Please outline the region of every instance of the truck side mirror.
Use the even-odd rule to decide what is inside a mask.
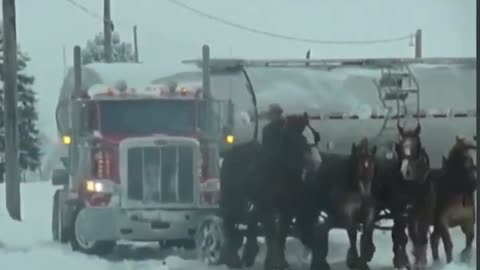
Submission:
[[[86,103],[82,103],[80,106],[80,123],[81,133],[83,133],[87,130],[89,129],[90,125],[89,126],[90,121],[89,112],[89,108],[90,106]]]
[[[68,182],[69,176],[67,170],[63,169],[55,169],[52,174],[52,185],[55,186],[66,185]]]
[[[61,157],[60,159],[64,167],[67,169],[69,168],[69,164],[68,157]]]

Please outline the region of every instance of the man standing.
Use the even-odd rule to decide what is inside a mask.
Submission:
[[[282,131],[285,121],[282,115],[284,110],[277,104],[270,104],[269,109],[267,116],[270,122],[266,125],[264,127],[262,131],[262,144],[264,148],[266,155],[267,160],[275,163],[279,158],[282,141]]]

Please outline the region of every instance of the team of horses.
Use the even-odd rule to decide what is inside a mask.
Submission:
[[[311,253],[310,269],[331,269],[327,260],[329,231],[333,228],[344,228],[347,232],[350,244],[346,258],[347,266],[352,269],[368,269],[375,252],[373,233],[382,211],[389,210],[392,220],[393,264],[396,269],[424,269],[427,264],[427,249],[429,238],[434,261],[439,261],[438,245],[441,238],[444,245],[447,263],[452,262],[452,241],[448,230],[459,225],[466,238],[466,245],[461,254],[461,259],[468,261],[472,255],[472,246],[475,220],[474,195],[476,188],[476,145],[463,138],[457,138],[441,168],[431,168],[428,155],[420,138],[421,129],[419,123],[415,129],[406,130],[398,125],[399,138],[395,145],[395,158],[378,158],[375,147],[365,138],[353,144],[349,156],[318,151],[319,134],[309,124],[308,115],[287,116],[280,137],[282,142],[279,156],[275,161],[276,166],[268,166],[262,145],[255,141],[237,145],[225,154],[220,174],[221,186],[220,210],[226,236],[226,244],[222,254],[222,262],[231,268],[251,267],[260,249],[256,237],[263,233],[266,240],[266,254],[264,265],[265,270],[288,269],[289,265],[285,256],[285,243],[288,235],[295,235]],[[412,243],[414,263],[410,263],[406,248],[410,237]],[[309,142],[304,134],[311,131],[314,139]],[[359,250],[357,250],[357,232],[361,232]],[[247,226],[243,234],[239,229],[239,223]],[[242,246],[244,252],[238,254]]]

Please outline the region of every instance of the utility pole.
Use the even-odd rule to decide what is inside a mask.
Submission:
[[[108,64],[112,62],[112,39],[113,23],[111,19],[111,15],[110,0],[104,0],[104,15],[103,19],[104,23],[104,46],[105,60]]]
[[[311,50],[309,49],[306,54],[306,60],[310,60],[311,54]],[[307,61],[305,65],[307,66],[310,66],[310,63],[308,62]]]
[[[139,63],[139,55],[138,48],[137,31],[137,26],[136,24],[133,28],[134,47],[134,52],[135,62],[138,63]]]
[[[418,29],[415,34],[415,58],[422,58],[422,30],[420,29]]]
[[[202,87],[206,98],[210,100],[212,98],[211,91],[210,86],[211,88],[210,79],[210,49],[208,45],[203,45],[202,48]]]
[[[15,0],[3,0],[3,27],[4,71],[4,106],[5,112],[4,116],[5,130],[5,164],[6,172],[5,176],[6,190],[6,206],[9,214],[12,219],[21,221],[20,179],[18,159],[18,136],[17,105],[17,57]]]
[[[74,95],[75,99],[79,97],[81,95],[82,87],[82,81],[81,64],[82,66],[81,59],[81,47],[77,45],[75,46],[74,47]]]

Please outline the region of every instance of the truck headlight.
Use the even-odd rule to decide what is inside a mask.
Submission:
[[[89,192],[102,192],[104,189],[103,184],[99,182],[95,182],[95,181],[90,180],[86,182],[86,190]]]
[[[104,179],[96,179],[92,180],[87,180],[85,183],[85,190],[90,193],[106,193],[111,194],[116,192],[116,184],[111,181],[112,180]]]
[[[235,140],[234,136],[232,135],[226,135],[225,138],[225,142],[228,144],[233,144]]]
[[[62,142],[64,145],[68,145],[71,144],[71,137],[69,135],[66,135],[62,136]]]

